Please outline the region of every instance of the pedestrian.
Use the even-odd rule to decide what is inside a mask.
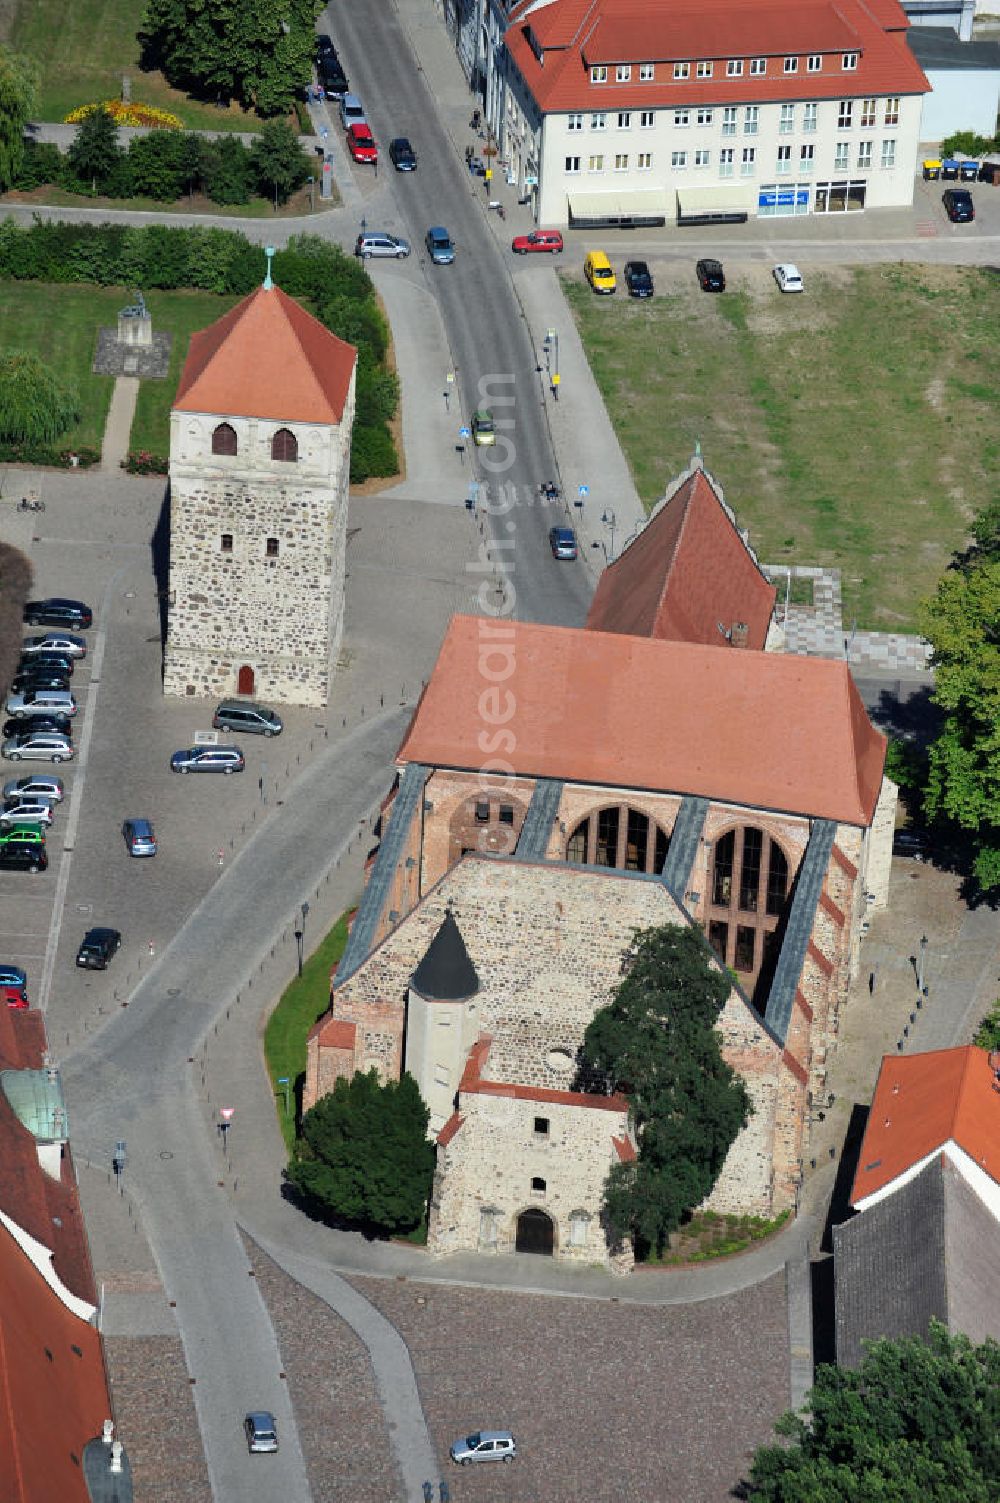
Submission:
[[[875,972],[874,970],[869,973],[868,987],[870,996],[873,996],[875,985]]]

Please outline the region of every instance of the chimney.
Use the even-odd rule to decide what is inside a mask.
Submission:
[[[122,1459],[123,1446],[121,1441],[116,1440],[112,1442],[111,1453],[110,1472],[114,1474],[119,1474],[123,1472]]]
[[[748,627],[746,623],[738,622],[734,622],[730,630],[729,637],[731,645],[736,648],[743,649],[747,648],[748,636]]]
[[[104,1444],[110,1445],[113,1439],[114,1425],[114,1420],[109,1418],[104,1420],[103,1424],[102,1439]]]

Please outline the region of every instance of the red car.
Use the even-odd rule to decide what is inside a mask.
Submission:
[[[516,253],[521,255],[533,252],[561,253],[564,248],[563,237],[559,231],[540,229],[525,235],[515,237],[512,242],[512,250]]]
[[[26,1009],[30,1006],[25,988],[12,985],[1,985],[0,990],[0,996],[5,1000],[8,1007],[12,1009]]]
[[[378,159],[378,148],[367,123],[362,122],[351,125],[347,132],[347,143],[351,154],[355,161],[366,163],[375,163]]]

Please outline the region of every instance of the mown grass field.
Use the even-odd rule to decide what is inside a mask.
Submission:
[[[1000,487],[1000,279],[990,270],[927,265],[808,269],[803,296],[779,295],[767,268],[727,269],[729,291],[715,296],[701,293],[691,269],[652,264],[658,294],[650,302],[595,298],[580,278],[565,278],[566,291],[602,394],[647,507],[661,495],[667,481],[687,465],[697,442],[762,561],[836,566],[842,570],[845,621],[880,630],[914,630],[918,601],[932,593],[953,552],[962,545],[971,517]]]
[[[41,73],[37,118],[58,122],[79,105],[120,97],[123,73],[130,77],[132,100],[169,110],[187,127],[225,131],[259,131],[261,120],[236,106],[223,109],[191,99],[169,86],[161,74],[141,72],[136,35],[145,12],[144,0],[17,0],[7,38],[12,47],[36,60]]]
[[[192,333],[207,326],[219,318],[240,300],[236,295],[225,296],[196,291],[152,291],[144,295],[151,314],[154,329],[169,330],[173,335],[169,373],[164,380],[145,380],[141,381],[129,446],[133,451],[146,450],[161,457],[169,454],[169,416]],[[124,302],[132,301],[126,296]]]

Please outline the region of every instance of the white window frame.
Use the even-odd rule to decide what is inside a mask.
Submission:
[[[848,99],[846,100],[840,100],[838,104],[838,117],[837,126],[839,130],[851,129],[853,122],[853,100]]]
[[[731,59],[727,61],[726,77],[740,77],[743,73],[743,59]]]
[[[858,66],[858,60],[859,54],[856,52],[845,52],[842,56],[842,67],[843,71],[856,71]]]
[[[721,148],[719,155],[719,177],[730,177],[734,175],[734,148]]]
[[[602,174],[604,171],[604,156],[602,152],[597,154],[592,154],[588,159],[588,173],[595,174]]]
[[[722,133],[723,136],[734,136],[737,132],[737,106],[723,106]]]
[[[785,56],[783,70],[786,75],[795,74],[798,70],[798,56]]]
[[[696,124],[699,126],[710,126],[713,121],[713,111],[712,107],[702,106],[697,109],[696,116]]]
[[[590,125],[590,129],[596,131],[606,130],[607,126],[607,116],[605,112],[596,112],[591,114]]]
[[[673,67],[673,77],[675,81],[686,80],[690,77],[690,62],[674,62]]]
[[[756,168],[756,147],[745,147],[742,149],[741,166],[741,176],[745,177],[754,176]]]
[[[767,62],[766,58],[754,58],[750,60],[749,72],[751,76],[760,76],[766,74],[766,70]]]
[[[565,157],[564,165],[564,172],[568,175],[579,174],[581,170],[581,159],[579,155]]]
[[[803,132],[808,133],[816,132],[818,128],[818,102],[806,102],[803,107],[803,119],[802,128]]]
[[[687,167],[687,151],[675,151],[671,153],[671,169],[674,171],[684,171]]]
[[[823,58],[821,54],[813,54],[808,56],[807,61],[807,72],[812,73],[819,73],[822,69]]]
[[[639,124],[640,129],[649,129],[654,127],[655,123],[655,111],[649,110],[640,111]]]
[[[784,144],[777,147],[776,168],[776,172],[778,175],[790,173],[791,169],[791,144]]]
[[[615,155],[614,172],[624,172],[628,171],[629,163],[629,158],[628,153],[618,153]]]
[[[675,109],[673,112],[673,124],[674,128],[685,129],[690,127],[690,109],[686,107],[682,109]]]
[[[876,121],[877,100],[873,98],[862,99],[859,123],[860,129],[871,129],[875,127]]]
[[[617,115],[617,129],[623,130],[631,128],[631,111],[619,111]]]
[[[845,141],[835,143],[835,148],[834,171],[839,172],[846,172],[849,168],[849,157],[850,143]]]
[[[590,70],[590,80],[592,84],[603,84],[607,82],[608,70],[606,65],[593,65]]]
[[[696,76],[700,79],[712,78],[714,69],[714,63],[710,61],[699,61],[696,65]]]
[[[800,145],[800,166],[808,165],[811,169],[815,161],[815,145],[811,143]]]
[[[883,169],[891,169],[895,167],[896,163],[896,142],[895,138],[884,138],[881,144],[881,159],[880,164]]]
[[[652,166],[652,152],[639,152],[637,155],[637,171],[644,171],[651,170]]]
[[[643,63],[639,65],[639,72],[638,77],[640,82],[647,82],[654,81],[655,77],[655,65],[652,63]]]
[[[858,147],[857,166],[858,170],[870,170],[873,165],[873,140],[865,140],[858,143]]]
[[[898,125],[899,121],[900,96],[891,96],[886,98],[884,122],[885,126]]]
[[[709,168],[711,164],[711,151],[706,148],[698,148],[694,154],[694,165],[695,169],[700,169]]]
[[[629,82],[631,79],[631,64],[620,64],[616,66],[616,83]]]
[[[743,133],[746,135],[756,135],[759,131],[759,123],[760,111],[759,106],[754,105],[745,107],[743,126]]]
[[[582,131],[583,127],[583,114],[578,112],[572,112],[567,117],[567,131],[571,133],[574,132]]]

